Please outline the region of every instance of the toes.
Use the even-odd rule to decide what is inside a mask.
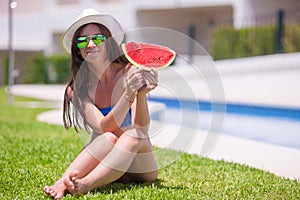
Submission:
[[[51,192],[50,196],[54,198],[57,194],[56,193],[54,190],[53,192]]]
[[[51,191],[53,191],[51,186],[45,186],[44,189],[43,189],[46,194],[49,194],[53,192]]]
[[[76,182],[77,184],[77,177],[79,173],[78,171],[74,171],[69,174],[69,179],[68,183],[71,184],[72,184],[73,188],[72,186],[73,190],[75,187]]]
[[[45,186],[43,189],[45,193],[48,193],[49,189],[49,186]]]
[[[68,190],[73,189],[74,189],[74,185],[72,181],[68,178],[65,178],[63,182],[68,189]]]
[[[77,177],[79,173],[78,171],[74,171],[70,173],[69,176],[70,177],[66,177],[63,182],[64,182],[65,186],[66,186],[68,191],[72,194],[76,194],[77,192],[76,188],[77,186],[78,179]]]
[[[71,180],[76,177],[76,179],[79,173],[78,171],[74,171],[70,173],[69,176],[70,180]]]
[[[55,200],[63,198],[65,196],[62,194],[58,194],[52,198],[56,199]]]
[[[66,187],[62,180],[58,181],[53,185],[51,186],[45,186],[43,189],[45,193],[55,199],[59,199],[63,197],[64,197],[65,191],[66,191]]]

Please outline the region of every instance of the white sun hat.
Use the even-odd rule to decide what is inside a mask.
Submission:
[[[77,29],[83,25],[90,23],[98,23],[103,25],[107,27],[118,44],[122,44],[121,43],[124,37],[124,34],[122,26],[116,18],[108,14],[103,13],[99,13],[97,10],[90,8],[86,9],[84,9],[77,17],[75,20],[68,28],[63,34],[61,37],[61,43],[62,45],[68,53],[71,53],[72,38]]]

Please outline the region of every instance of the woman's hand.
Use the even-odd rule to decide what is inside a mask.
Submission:
[[[144,70],[133,66],[130,64],[129,63],[126,67],[127,71],[127,75],[123,80],[123,85],[126,91],[126,99],[128,99],[128,101],[132,102],[140,89],[146,84],[144,79],[143,76],[143,72]]]
[[[146,94],[153,90],[157,87],[158,83],[158,72],[156,70],[152,69],[150,70],[152,71],[147,71],[145,70],[142,72],[143,76],[144,83],[145,83],[142,88],[139,89],[138,94]]]

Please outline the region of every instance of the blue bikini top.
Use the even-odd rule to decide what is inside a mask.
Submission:
[[[131,125],[132,125],[132,119],[131,112],[131,108],[130,108],[126,115],[126,116],[122,124],[121,124],[120,128],[125,127]],[[112,107],[113,106],[108,106],[110,107],[103,108],[99,108],[100,112],[105,116],[111,111]]]

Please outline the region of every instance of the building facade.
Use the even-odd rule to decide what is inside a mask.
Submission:
[[[126,32],[140,27],[161,27],[177,31],[191,37],[198,42],[208,51],[211,32],[213,27],[221,23],[228,23],[233,25],[237,28],[256,25],[261,19],[275,16],[279,9],[286,10],[293,16],[298,16],[293,14],[300,11],[300,0],[162,0],[75,0],[15,0],[18,4],[13,10],[12,25],[13,44],[13,48],[16,54],[16,68],[20,67],[31,54],[42,53],[46,55],[50,55],[64,52],[60,44],[60,37],[64,30],[71,24],[78,14],[84,8],[94,8],[102,12],[111,14],[118,18]],[[4,75],[4,65],[7,54],[9,34],[8,27],[9,19],[8,15],[9,7],[9,0],[0,0],[0,26],[2,29],[0,36],[0,73]],[[0,84],[4,82],[0,77]]]

